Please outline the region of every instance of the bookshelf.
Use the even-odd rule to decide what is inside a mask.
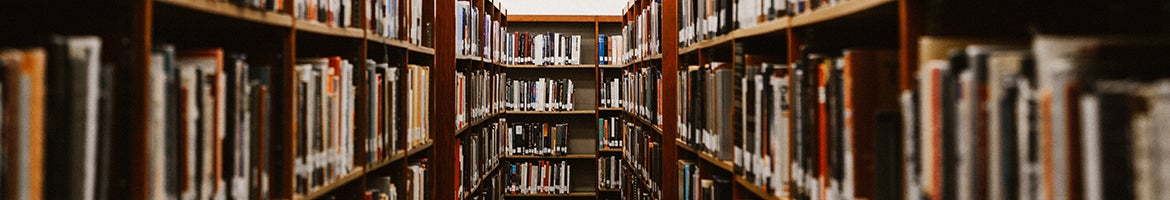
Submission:
[[[1018,192],[1027,197],[1158,197],[1160,191],[1118,186],[1114,182],[1150,187],[1132,177],[1111,176],[1132,171],[1135,177],[1161,177],[1144,163],[1166,152],[1142,141],[1167,142],[1142,120],[1170,117],[1144,113],[1165,111],[1152,80],[1170,79],[1162,69],[1101,71],[1102,76],[1071,70],[1072,79],[1051,81],[1053,61],[1067,61],[1051,53],[1084,44],[1160,51],[1166,49],[1166,3],[1150,1],[1069,5],[1055,1],[1014,2],[1004,1],[977,2],[892,0],[799,1],[809,4],[774,15],[730,16],[739,20],[700,39],[679,42],[693,19],[678,11],[697,0],[631,0],[618,16],[511,15],[493,0],[402,0],[392,12],[424,17],[379,24],[369,22],[372,0],[344,1],[350,18],[310,17],[296,11],[299,1],[281,1],[283,5],[244,6],[265,1],[169,0],[106,2],[13,2],[0,11],[16,17],[1,24],[24,29],[0,35],[4,47],[45,46],[42,35],[98,35],[101,69],[99,114],[90,117],[97,127],[97,158],[61,159],[52,156],[79,156],[45,147],[64,144],[59,133],[4,135],[34,144],[29,153],[4,152],[6,162],[23,155],[46,160],[20,165],[33,179],[29,190],[6,193],[0,199],[76,199],[84,183],[104,186],[89,195],[112,199],[177,199],[167,166],[218,176],[182,190],[241,199],[226,191],[254,191],[250,199],[361,199],[384,182],[399,185],[396,195],[427,194],[426,199],[527,199],[576,198],[680,199],[680,160],[694,161],[697,179],[715,179],[731,199],[806,199],[851,192],[868,199],[937,198],[993,198]],[[220,113],[232,119],[244,103],[222,99],[250,86],[210,86],[244,72],[196,77],[201,98],[186,102],[199,109],[181,120],[198,120],[201,133],[222,129],[222,139],[205,135],[185,141],[200,144],[198,154],[173,147],[159,124],[178,125],[177,112],[153,103],[180,104],[167,79],[183,79],[157,64],[179,60],[157,55],[169,47],[176,51],[218,49],[223,67],[231,68],[241,52],[250,68],[266,70],[261,99],[254,118],[265,134],[245,137],[264,145],[243,150],[236,130],[243,121],[218,122]],[[501,88],[474,88],[486,93],[449,99],[474,81],[532,80],[542,78],[573,81],[572,109],[506,109],[497,101],[479,101],[473,112],[454,105],[479,98],[501,98]],[[580,34],[580,63],[526,64],[505,56],[505,36],[516,32]],[[567,194],[503,194],[508,164],[539,161],[564,162],[576,169]],[[566,152],[559,156],[503,154],[491,148],[511,124],[567,125]],[[977,106],[984,101],[946,96],[958,93],[1006,99],[1001,83],[993,82],[1005,69],[991,68],[989,77],[962,70],[983,68],[951,59],[992,60],[1028,65],[1017,74],[1030,83],[1017,85],[1018,107],[1034,113],[1003,113]],[[1038,169],[1030,183],[1044,191],[1025,190],[995,175],[1004,171],[981,171],[1006,160],[996,149],[1013,147],[1056,162],[1018,160]],[[307,104],[335,110],[328,98],[304,97],[312,81],[301,75],[317,72],[358,83],[329,93],[349,97],[352,108],[333,115],[319,110],[308,118]],[[1010,136],[962,122],[999,118],[988,113],[1037,117],[1018,126],[1038,133],[1019,138],[1044,145],[988,139]],[[691,100],[690,72],[713,74],[722,69],[730,79],[710,91],[730,96],[727,100]],[[427,70],[412,86],[426,86],[415,94],[419,104],[407,105],[407,83],[393,86],[403,93],[381,94],[378,76],[390,77],[392,67],[401,75]],[[262,167],[267,176],[244,175],[269,185],[267,191],[238,186],[229,176],[251,170],[229,167],[245,160]],[[592,170],[606,158],[616,158],[622,187],[601,187]],[[731,140],[731,148],[696,142],[695,122],[721,126],[718,140]],[[783,86],[784,110],[757,102],[770,99],[743,91]],[[96,159],[97,177],[80,181],[61,179],[82,173],[60,166]],[[785,174],[826,182],[796,183],[792,177],[764,180],[756,167],[781,164]],[[1170,63],[1144,53],[1111,52],[1122,59],[1100,63]],[[58,124],[53,118],[62,94],[50,92],[45,102],[46,124]],[[353,65],[351,75],[311,64],[321,58]],[[604,127],[623,133],[621,147],[603,147]],[[1117,158],[1099,156],[1128,153],[1099,147],[1116,143],[1123,147],[1154,152]],[[1101,125],[1133,128],[1116,138],[1103,138]],[[725,110],[691,110],[691,101],[714,101]],[[630,103],[610,107],[611,82]],[[318,154],[332,157],[325,168],[303,161]],[[394,146],[373,141],[387,131],[392,134]],[[336,170],[322,178],[306,178],[318,168]],[[711,0],[739,5],[775,1]],[[68,182],[67,193],[44,189]],[[760,125],[773,117],[788,117],[784,123]],[[698,113],[719,114],[708,121],[692,117]],[[314,137],[354,140],[331,144]],[[760,80],[785,79],[767,84],[746,77],[759,75]],[[970,92],[983,83],[987,94]],[[48,66],[49,77],[64,71]],[[953,92],[928,86],[956,86]],[[968,55],[947,54],[959,47]],[[483,162],[469,169],[459,163]],[[748,145],[758,140],[781,143]],[[1115,96],[1143,100],[1121,102]],[[957,164],[939,164],[934,156]],[[1101,117],[1092,111],[1118,115]],[[446,173],[471,169],[476,173]],[[400,30],[381,30],[396,24]],[[393,104],[399,111],[383,111]],[[613,128],[601,124],[614,119]],[[975,114],[938,114],[933,111]]]

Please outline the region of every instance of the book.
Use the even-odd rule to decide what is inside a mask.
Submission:
[[[43,190],[46,186],[44,182],[45,174],[45,137],[44,126],[46,86],[45,81],[46,50],[42,48],[31,48],[27,49],[6,49],[0,50],[0,68],[5,71],[1,85],[0,93],[3,97],[0,101],[3,106],[4,127],[7,138],[4,142],[5,152],[5,173],[4,178],[5,198],[18,199],[40,199],[44,197]]]
[[[54,106],[45,107],[45,120],[51,122],[78,122],[53,125],[44,127],[44,145],[56,148],[46,148],[44,154],[44,165],[49,173],[45,173],[44,184],[61,188],[43,194],[47,198],[93,199],[96,195],[97,174],[98,110],[100,63],[102,40],[96,36],[73,36],[51,35],[45,49],[44,75],[46,104]],[[152,155],[152,174],[160,179],[151,180],[157,194],[164,194],[163,178],[166,172],[162,157],[166,151],[158,151]],[[162,149],[166,118],[155,115],[150,118],[153,129],[151,136],[151,149]],[[152,77],[152,81],[166,81],[165,70],[160,67]],[[155,103],[164,103],[165,99],[151,98]],[[151,97],[165,96],[161,93]]]

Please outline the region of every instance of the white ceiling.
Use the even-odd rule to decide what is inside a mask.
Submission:
[[[509,15],[621,15],[622,11],[629,2],[629,0],[496,0],[503,9],[507,10]]]

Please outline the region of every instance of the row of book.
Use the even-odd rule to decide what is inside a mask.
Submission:
[[[752,183],[762,187],[778,191],[782,190],[783,183],[780,179],[787,171],[780,171],[784,167],[775,167],[779,165],[785,165],[788,159],[790,115],[788,104],[788,66],[768,63],[757,63],[750,62],[744,67],[744,72],[740,80],[740,98],[743,104],[740,120],[734,138],[734,150],[733,163],[736,174],[743,176],[748,183]],[[858,52],[848,52],[848,56],[857,56]],[[773,193],[779,195],[783,193]]]
[[[402,76],[404,69],[397,67],[391,67],[386,63],[377,63],[371,60],[366,60],[366,75],[368,100],[367,107],[369,111],[366,117],[374,123],[368,125],[369,134],[366,135],[366,154],[368,158],[368,163],[376,163],[394,156],[399,153],[398,151],[407,146],[403,126],[405,117],[400,112],[404,106],[405,93],[399,91],[409,84]]]
[[[601,83],[600,96],[600,102],[602,107],[622,108],[631,113],[643,118],[656,125],[662,125],[661,107],[661,103],[659,98],[662,94],[662,76],[660,67],[647,67],[632,71],[624,71],[619,78],[613,78]]]
[[[691,65],[679,70],[678,83],[679,139],[699,151],[706,152],[721,160],[731,160],[734,154],[732,137],[735,126],[732,122],[732,110],[734,106],[734,95],[739,93],[734,90],[734,72],[730,63],[714,62],[702,65]]]
[[[428,189],[427,186],[434,183],[428,183],[429,178],[427,176],[427,169],[430,162],[428,158],[421,158],[412,161],[406,165],[407,173],[405,173],[406,179],[405,178],[406,188],[406,196],[401,199],[408,200],[424,200],[433,198]]]
[[[548,32],[544,33],[514,32],[516,33],[505,33],[501,38],[503,44],[502,48],[503,54],[502,61],[506,64],[556,65],[578,65],[582,63],[581,54],[582,37],[579,35],[572,35]]]
[[[661,197],[661,186],[660,184],[662,172],[662,146],[658,137],[654,135],[658,134],[644,127],[633,123],[627,123],[625,130],[626,136],[623,146],[623,150],[626,160],[633,169],[632,171],[627,171],[627,173],[637,173],[637,175],[652,184],[646,185],[648,190],[653,193],[657,197]]]
[[[626,121],[621,117],[603,117],[598,119],[598,149],[621,149],[623,141]]]
[[[601,65],[624,65],[626,61],[623,57],[626,50],[624,41],[624,36],[620,35],[614,35],[598,34],[598,63]]]
[[[360,8],[361,4],[354,4],[358,1],[350,0],[293,0],[297,19],[320,23],[332,27],[358,27],[357,21],[360,21],[360,14],[354,14],[361,12]]]
[[[110,191],[100,186],[110,183],[110,153],[101,153],[110,151],[111,134],[115,133],[114,100],[116,92],[114,66],[103,64],[101,58],[102,40],[95,36],[72,36],[52,35],[34,45],[17,48],[0,48],[0,70],[3,74],[0,78],[0,125],[3,129],[0,133],[4,139],[0,141],[0,176],[0,199],[35,199],[46,198],[92,199]],[[163,174],[168,172],[160,169],[154,174]],[[166,183],[161,179],[156,181],[151,183]],[[156,192],[162,193],[161,187]]]
[[[620,156],[602,156],[597,159],[598,173],[598,187],[604,189],[618,189],[622,187],[622,181],[624,171],[622,169],[623,162],[624,162]]]
[[[508,81],[505,90],[508,95],[505,100],[505,105],[508,110],[519,111],[569,111],[574,110],[574,94],[575,88],[572,79],[567,79],[538,78],[535,80],[527,80],[513,79]]]
[[[506,124],[508,138],[506,146],[508,155],[525,155],[556,156],[564,155],[568,154],[569,132],[567,123],[559,123],[555,124],[545,123],[514,123],[510,124]]]
[[[492,170],[492,167],[499,164],[499,157],[504,153],[503,140],[500,138],[506,138],[504,134],[508,134],[508,127],[505,118],[500,118],[499,120],[490,124],[486,124],[475,130],[468,132],[466,136],[460,138],[460,142],[457,147],[460,152],[457,160],[461,177],[460,182],[460,191],[467,193],[476,185],[485,180],[480,180],[484,174],[491,174],[488,170]]]
[[[353,149],[354,134],[353,127],[354,104],[356,98],[353,82],[354,72],[352,63],[339,57],[298,59],[294,71],[297,89],[295,94],[298,104],[296,115],[298,120],[295,169],[297,178],[297,191],[303,194],[347,174],[353,167],[355,153]]]
[[[567,194],[571,192],[572,166],[565,161],[558,162],[545,160],[530,162],[511,163],[502,170],[506,170],[502,177],[505,184],[505,193],[512,194]]]
[[[455,49],[456,55],[464,55],[481,56],[493,60],[499,56],[500,51],[492,51],[493,47],[501,46],[500,40],[492,40],[502,36],[497,34],[506,33],[506,26],[500,26],[499,19],[493,20],[491,13],[485,13],[481,16],[481,12],[487,12],[483,9],[472,5],[472,1],[456,1],[455,8],[455,28],[456,32],[455,45]]]
[[[488,70],[474,70],[466,73],[462,72],[456,72],[456,128],[468,126],[471,121],[482,119],[490,115],[501,111],[504,107],[505,91],[506,73],[498,73]]]
[[[367,200],[399,200],[399,192],[397,186],[394,182],[393,177],[387,176],[379,176],[377,177],[371,177],[367,180],[368,186],[367,190],[363,193],[364,197],[363,198]]]
[[[423,0],[367,0],[365,8],[367,22],[376,35],[387,38],[407,41],[414,45],[431,46],[433,26],[432,22],[426,22],[424,17],[428,12],[423,11],[424,4]],[[331,1],[329,0],[306,0],[309,1]],[[350,23],[344,23],[344,25],[353,25]],[[339,0],[344,2],[349,0]]]
[[[620,37],[612,37],[620,40],[612,40],[608,50],[613,53],[603,54],[599,54],[599,56],[608,56],[608,62],[601,64],[622,64],[629,63],[635,60],[649,57],[654,55],[661,54],[662,50],[661,38],[662,2],[659,0],[652,0],[646,7],[634,10],[635,13],[625,13],[625,15],[636,15],[632,21],[628,21],[623,26],[621,31]],[[605,41],[604,38],[599,38],[599,41]],[[622,47],[620,48],[611,48],[613,47]]]
[[[724,0],[683,0],[678,2],[678,25],[679,47],[684,48],[697,43],[728,34],[735,30],[751,28],[763,22],[772,21],[787,16],[791,16],[808,13],[813,10],[830,7],[839,4],[845,0],[746,0],[742,1]]]
[[[710,177],[703,177],[701,171],[700,164],[691,160],[679,160],[678,163],[678,199],[689,200],[712,200],[724,198],[731,196],[731,179],[725,175],[715,173],[711,173]]]
[[[1056,36],[1038,35],[1031,42],[925,37],[920,40],[921,56],[917,89],[900,100],[918,104],[918,109],[907,112],[909,130],[903,135],[907,154],[906,189],[912,197],[945,198],[1074,198],[1097,199],[1162,199],[1170,194],[1162,189],[1170,180],[1166,166],[1170,152],[1163,122],[1170,121],[1169,73],[1164,67],[1170,60],[1155,53],[1170,50],[1170,38],[1148,36]]]

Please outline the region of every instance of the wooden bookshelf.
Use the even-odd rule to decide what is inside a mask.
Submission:
[[[213,15],[223,16],[245,21],[283,27],[293,27],[294,18],[289,14],[242,7],[225,1],[175,0],[153,0],[153,2],[165,5],[180,7],[191,10],[202,12]],[[164,16],[167,13],[157,13]]]
[[[469,128],[478,126],[479,125],[490,120],[495,119],[501,114],[505,112],[495,112],[476,120],[470,122],[466,125],[457,129],[456,130],[456,135],[457,137],[467,131]]]
[[[309,193],[303,196],[297,195],[292,199],[318,199],[331,192],[338,188],[340,188],[362,177],[365,172],[363,167],[357,167],[350,170],[353,171],[346,175],[336,179],[326,185],[311,189]]]
[[[473,184],[471,189],[467,191],[467,192],[463,194],[462,199],[468,199],[469,195],[476,192],[480,191],[482,185],[487,182],[491,180],[487,180],[492,177],[496,174],[499,169],[500,163],[497,163],[492,165],[487,172],[478,179],[478,182]]]
[[[675,140],[675,145],[679,148],[696,155],[698,157],[703,161],[710,164],[715,166],[725,171],[730,172],[734,172],[734,164],[730,161],[725,161],[721,160],[710,154],[706,152],[700,151],[694,148],[679,140]]]
[[[505,64],[504,67],[511,69],[593,69],[597,67],[596,64],[592,64],[570,65],[513,65]]]
[[[623,111],[624,113],[644,125],[648,127],[656,133],[660,135],[662,135],[663,131],[662,130],[657,124],[646,119],[636,114],[632,113],[628,111]]]
[[[584,115],[595,114],[597,110],[572,110],[570,111],[505,111],[504,114],[513,115]]]
[[[526,198],[543,197],[547,198],[564,197],[592,197],[596,196],[596,192],[572,192],[565,194],[504,194],[503,196],[506,198],[510,197],[513,198]]]
[[[597,155],[591,154],[568,154],[570,155],[550,156],[526,155],[506,155],[501,158],[506,159],[523,159],[530,160],[534,159],[553,160],[579,159],[593,159],[597,158]]]

